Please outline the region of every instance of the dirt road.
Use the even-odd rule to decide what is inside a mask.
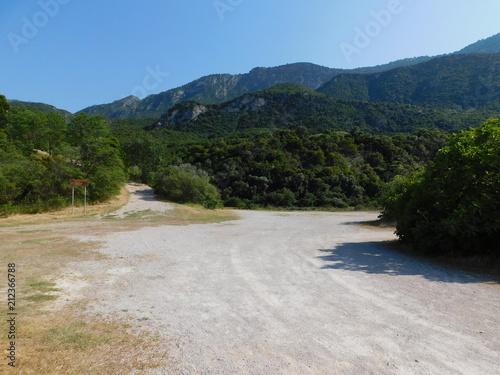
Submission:
[[[279,213],[242,211],[240,220],[216,224],[146,227],[136,231],[110,233],[101,251],[108,255],[109,259],[72,264],[67,277],[58,285],[69,292],[80,282],[79,294],[91,299],[89,312],[134,318],[145,328],[154,330],[172,343],[168,348],[173,362],[172,366],[151,372],[157,374],[385,374],[491,375],[500,373],[500,288],[483,277],[442,268],[415,260],[387,249],[383,241],[395,239],[391,229],[369,229],[356,223],[377,218],[374,213]],[[156,209],[164,211],[167,206],[138,191],[126,210]]]

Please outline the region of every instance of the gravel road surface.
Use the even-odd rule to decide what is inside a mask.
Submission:
[[[287,213],[242,211],[240,220],[216,224],[146,227],[136,231],[109,233],[101,250],[109,259],[74,264],[68,273],[79,277],[61,280],[60,286],[70,291],[72,281],[79,294],[91,299],[89,312],[136,319],[144,328],[157,332],[170,342],[171,367],[153,370],[152,374],[369,374],[496,375],[500,373],[500,287],[486,277],[447,269],[413,259],[388,249],[384,243],[395,238],[392,229],[374,229],[358,224],[378,217],[373,213]],[[132,188],[132,201],[121,212],[146,209],[168,210],[168,203],[155,202],[144,186]],[[89,274],[98,285],[81,284]]]

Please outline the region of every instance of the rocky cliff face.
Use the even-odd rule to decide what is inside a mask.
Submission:
[[[196,121],[198,118],[200,116],[208,111],[207,107],[201,104],[191,101],[182,103],[172,108],[156,122],[147,128],[147,130],[153,130],[171,127],[177,128],[181,124],[185,124],[191,121]],[[183,128],[184,132],[190,129]]]

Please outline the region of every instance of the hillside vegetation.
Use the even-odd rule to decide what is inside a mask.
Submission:
[[[468,109],[473,108],[492,108],[498,110],[500,106],[500,53],[486,53],[484,54],[457,54],[434,59],[417,65],[399,68],[376,74],[344,74],[336,77],[317,91],[339,99],[408,104],[436,108]]]
[[[207,105],[190,101],[176,105],[157,121],[145,129],[151,130],[168,129],[191,133],[202,134],[208,137],[223,136],[242,130],[259,128],[268,129],[294,129],[303,126],[316,133],[332,130],[349,131],[356,128],[373,133],[386,133],[411,132],[421,128],[434,128],[449,131],[454,131],[472,126],[478,126],[490,116],[491,111],[482,110],[458,111],[451,109],[435,109],[395,103],[374,103],[360,101],[335,99],[297,84],[281,84],[265,90],[243,96],[219,105]]]
[[[47,113],[27,108],[9,106],[4,96],[0,96],[0,216],[19,212],[34,213],[67,206],[71,200],[71,188],[69,183],[70,179],[85,179],[89,181],[89,202],[105,201],[118,193],[121,185],[126,179],[118,141],[110,132],[106,123],[101,118],[91,118],[84,114],[76,115],[69,125],[63,116],[55,112]],[[77,189],[77,197],[84,193]]]

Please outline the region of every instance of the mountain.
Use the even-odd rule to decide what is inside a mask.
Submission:
[[[265,89],[281,83],[297,83],[312,89],[317,89],[337,75],[345,73],[369,73],[380,72],[397,67],[411,65],[433,58],[426,56],[415,58],[405,59],[374,67],[360,68],[351,70],[333,69],[309,63],[298,63],[285,65],[272,68],[255,68],[248,73],[236,75],[224,74],[211,75],[203,77],[183,86],[157,94],[148,96],[142,100],[134,96],[130,96],[112,103],[92,106],[79,111],[91,115],[101,115],[111,118],[150,118],[159,117],[179,102],[192,100],[208,104],[216,104],[224,102],[245,94]]]
[[[133,114],[137,112],[139,108],[141,101],[140,99],[134,96],[128,96],[128,97],[115,101],[109,104],[94,105],[76,113],[86,113],[91,116],[97,115],[101,115],[105,117],[112,118],[134,118]]]
[[[377,73],[401,67],[405,67],[429,61],[436,57],[423,56],[400,60],[383,65],[347,70],[329,68],[309,63],[298,63],[285,65],[272,68],[256,68],[248,73],[235,75],[225,74],[219,74],[206,76],[185,85],[155,95],[151,95],[141,100],[135,97],[128,97],[111,103],[88,107],[80,111],[92,115],[98,114],[112,118],[150,118],[159,117],[179,102],[193,100],[208,104],[222,103],[248,93],[265,89],[281,83],[297,83],[315,90],[325,84],[338,75],[349,73]],[[494,52],[494,43],[490,41],[493,37],[488,39],[482,49],[489,52]],[[474,44],[463,50],[476,48]]]
[[[338,99],[384,102],[400,103],[439,108],[446,108],[465,109],[481,107],[500,107],[500,53],[484,53],[482,54],[457,54],[445,56],[412,66],[399,68],[376,74],[343,74],[335,77],[317,91]]]
[[[382,72],[396,68],[410,66],[418,64],[423,62],[430,61],[438,56],[419,56],[421,57],[408,58],[399,60],[385,64],[372,67],[366,67],[354,69],[348,72],[351,73],[365,73],[365,74]]]
[[[456,53],[464,54],[471,53],[500,53],[500,33],[486,39],[481,40],[464,48]]]
[[[336,99],[297,84],[282,84],[261,91],[244,95],[224,103],[207,105],[192,101],[179,102],[157,121],[145,130],[154,130],[165,129],[202,134],[209,137],[222,136],[239,131],[258,128],[273,129],[295,129],[299,127],[306,127],[314,133],[319,133],[329,130],[338,130],[347,131],[357,128],[372,132],[384,133],[410,131],[420,128],[438,127],[450,131],[478,125],[488,117],[484,114],[464,115],[449,109],[441,110],[394,103],[372,103],[359,101]]]
[[[246,93],[262,90],[281,83],[295,83],[303,85],[312,89],[316,89],[336,75],[344,71],[340,69],[333,69],[309,63],[296,63],[270,68],[255,68],[246,74],[233,75],[225,74],[209,75],[196,80],[183,86],[154,95],[150,95],[142,100],[135,97],[130,97],[108,104],[89,107],[80,111],[90,115],[99,114],[113,118],[151,118],[160,116],[177,103],[188,100],[193,100],[209,104],[222,103]]]
[[[71,119],[73,116],[73,114],[65,110],[59,109],[51,105],[42,103],[32,102],[27,102],[16,100],[8,100],[9,104],[13,106],[29,108],[39,110],[39,111],[49,113],[54,111],[62,115],[67,119]]]

